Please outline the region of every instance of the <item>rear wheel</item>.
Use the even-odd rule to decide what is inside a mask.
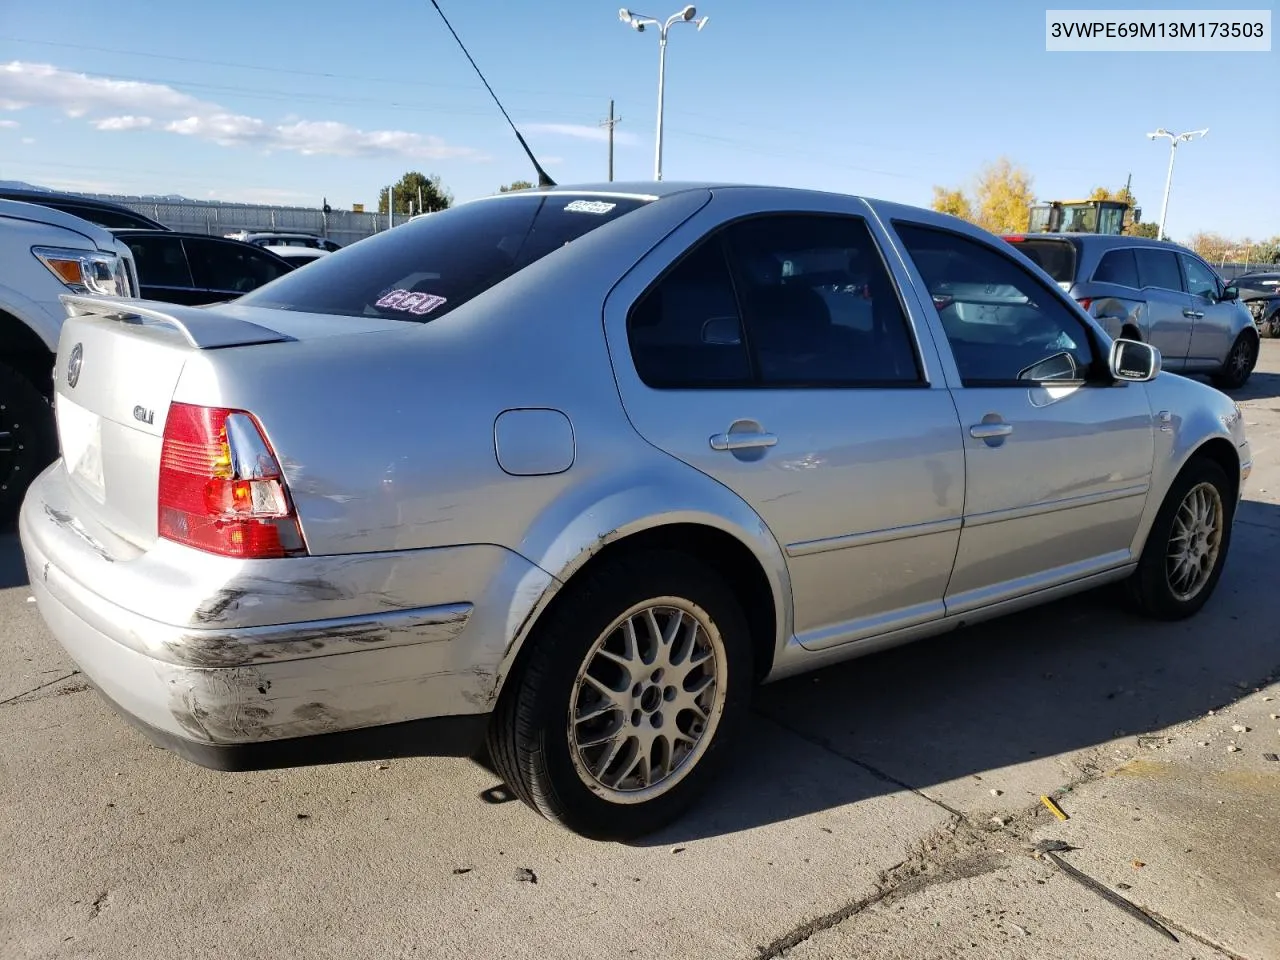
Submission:
[[[53,414],[49,403],[42,393],[23,376],[10,367],[0,364],[0,522],[9,522],[16,516],[27,488],[36,475],[57,456],[57,444]]]
[[[1202,456],[1191,460],[1174,482],[1153,524],[1137,569],[1128,582],[1129,593],[1141,612],[1154,618],[1168,620],[1184,619],[1198,612],[1216,589],[1229,547],[1234,507],[1226,475],[1217,463]]]
[[[533,646],[523,669],[502,696],[489,734],[489,753],[496,769],[517,796],[552,821],[593,839],[622,840],[652,832],[677,818],[706,787],[713,768],[747,713],[753,680],[752,647],[745,617],[729,586],[716,573],[679,552],[649,551],[585,572],[528,639]]]
[[[1237,338],[1226,358],[1222,368],[1213,378],[1215,385],[1225,390],[1239,389],[1248,381],[1257,363],[1259,352],[1259,338],[1249,330],[1244,330]]]

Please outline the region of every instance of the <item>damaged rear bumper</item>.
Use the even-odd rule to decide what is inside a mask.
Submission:
[[[220,769],[254,769],[400,755],[467,755],[477,749],[497,694],[499,666],[512,634],[552,579],[524,558],[499,546],[477,545],[388,553],[246,561],[215,557],[160,540],[145,552],[112,542],[107,533],[79,523],[61,464],[56,462],[31,486],[21,513],[20,531],[32,592],[52,633],[95,688],[152,739],[197,763]]]

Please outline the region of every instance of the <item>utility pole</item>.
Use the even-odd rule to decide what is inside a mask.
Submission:
[[[600,126],[606,127],[608,135],[608,181],[612,182],[614,178],[614,127],[621,121],[622,117],[615,117],[614,112],[614,102],[611,98],[609,105],[609,116],[607,120],[601,122]]]

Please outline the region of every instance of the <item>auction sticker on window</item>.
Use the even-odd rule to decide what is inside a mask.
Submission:
[[[379,308],[411,313],[415,315],[424,315],[433,311],[447,302],[445,297],[402,289],[393,289],[385,294],[376,301],[375,306]]]
[[[564,210],[568,212],[575,212],[595,214],[605,214],[611,211],[616,207],[616,203],[600,201],[580,200],[575,200],[566,205]]]

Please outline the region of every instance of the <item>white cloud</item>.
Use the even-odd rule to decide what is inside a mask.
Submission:
[[[526,125],[523,129],[527,132],[537,132],[574,138],[603,142],[608,141],[608,133],[606,128],[579,124],[557,123],[535,123]],[[614,129],[615,144],[631,145],[638,142],[635,135],[627,132]]]
[[[17,121],[9,120],[0,120],[0,129],[17,129],[20,125]]]
[[[25,145],[31,145],[36,142],[35,138],[31,137],[23,137],[20,142]]]
[[[302,154],[354,157],[400,157],[428,160],[458,158],[489,159],[471,148],[448,144],[439,137],[398,130],[364,130],[336,121],[307,121],[292,116],[280,123],[230,112],[218,104],[191,96],[164,84],[120,80],[65,71],[51,65],[14,61],[0,65],[0,109],[17,110],[33,107],[56,108],[72,118],[86,118],[99,131],[158,129],[230,147],[248,146],[269,151],[288,151]]]
[[[153,124],[152,118],[144,116],[124,115],[109,117],[97,120],[91,121],[92,126],[101,131],[123,131],[148,128]]]

